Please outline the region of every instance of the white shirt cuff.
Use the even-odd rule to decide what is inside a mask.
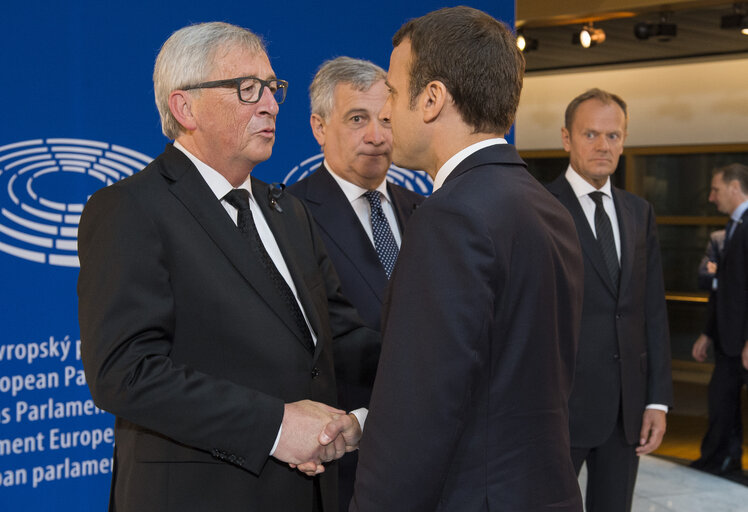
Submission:
[[[669,407],[665,405],[659,404],[648,404],[645,409],[653,409],[660,410],[666,413],[669,411]]]
[[[368,409],[364,408],[360,408],[349,412],[356,417],[359,423],[360,427],[363,433],[364,428],[364,424],[368,415]]]

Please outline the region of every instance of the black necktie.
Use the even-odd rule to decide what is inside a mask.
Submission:
[[[371,225],[373,234],[375,249],[379,259],[383,266],[388,278],[390,278],[399,250],[389,224],[382,209],[381,202],[380,192],[375,190],[370,190],[363,194],[370,203],[371,211]]]
[[[596,191],[589,194],[589,197],[594,201],[596,206],[594,215],[596,236],[602,252],[605,263],[615,288],[618,289],[620,269],[611,222],[603,206],[603,192]]]
[[[238,210],[238,228],[256,252],[267,272],[290,311],[302,334],[309,350],[314,352],[314,343],[298,302],[292,291],[267,252],[257,230],[249,204],[249,192],[244,189],[234,189],[223,197],[227,202]]]
[[[725,228],[725,242],[729,241],[732,235],[732,232],[734,227],[735,221],[731,218],[728,222]]]

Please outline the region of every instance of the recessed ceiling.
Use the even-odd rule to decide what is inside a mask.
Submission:
[[[670,12],[667,21],[677,25],[677,35],[668,41],[659,41],[656,36],[643,41],[634,37],[634,26],[640,22],[659,23],[660,13],[652,11],[627,17],[595,21],[594,27],[603,29],[606,34],[605,42],[587,49],[572,44],[573,34],[582,28],[583,22],[569,25],[539,26],[528,21],[522,29],[525,36],[538,40],[538,48],[525,54],[528,72],[546,71],[581,67],[607,65],[695,57],[715,56],[748,53],[748,36],[742,35],[738,28],[728,29],[720,28],[722,16],[733,14],[734,10],[732,2],[721,5]]]

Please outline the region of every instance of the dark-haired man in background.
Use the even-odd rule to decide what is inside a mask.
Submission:
[[[566,172],[549,185],[549,189],[570,212],[575,222],[584,257],[584,302],[573,390],[569,404],[571,452],[576,471],[586,462],[588,475],[585,505],[588,512],[630,511],[640,455],[651,452],[659,446],[666,429],[666,412],[672,401],[669,337],[662,270],[653,209],[646,201],[611,185],[610,177],[616,169],[626,135],[626,105],[619,97],[598,89],[591,89],[573,100],[567,107],[562,135],[564,149],[569,152],[570,162]]]
[[[729,215],[730,219],[725,229],[724,244],[716,270],[716,285],[710,297],[707,327],[694,344],[693,355],[696,360],[704,362],[708,346],[714,344],[715,365],[709,387],[709,428],[702,442],[700,458],[691,465],[695,468],[718,474],[725,474],[742,470],[742,444],[743,430],[741,414],[740,395],[742,387],[748,384],[748,166],[736,163],[714,170],[709,198],[721,213]]]
[[[412,215],[392,279],[383,317],[382,352],[361,447],[352,511],[411,512],[501,510],[581,511],[581,498],[569,455],[568,408],[582,300],[582,260],[573,222],[567,211],[529,174],[514,148],[503,139],[514,119],[522,85],[524,62],[510,29],[487,14],[467,7],[442,9],[406,23],[396,34],[387,79],[390,95],[379,117],[392,121],[394,163],[427,171],[434,180],[434,193]]]
[[[324,162],[316,172],[287,189],[307,204],[320,230],[320,234],[340,278],[342,292],[352,303],[370,328],[379,330],[384,293],[400,246],[406,221],[425,197],[386,181],[387,171],[391,163],[392,135],[389,120],[377,117],[387,97],[385,82],[386,71],[371,62],[347,57],[339,57],[322,64],[310,86],[311,125],[314,136],[324,152]],[[369,382],[349,382],[342,373],[337,382],[339,407],[349,410],[368,405],[374,378]],[[353,451],[338,462],[340,509],[347,510],[351,499],[358,453]]]

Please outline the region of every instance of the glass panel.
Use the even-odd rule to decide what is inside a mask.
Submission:
[[[661,249],[665,287],[668,292],[699,292],[698,283],[698,266],[705,253],[710,233],[716,230],[721,229],[725,226],[691,225],[661,225],[657,227]]]
[[[706,319],[707,303],[699,303],[675,301],[669,301],[667,303],[671,341],[672,359],[676,360],[693,361],[691,354],[693,343],[705,327]],[[714,362],[711,349],[709,352],[709,362]]]
[[[640,191],[643,197],[652,203],[658,216],[704,216],[721,215],[708,200],[711,182],[711,174],[714,168],[736,162],[748,164],[748,153],[725,153],[676,154],[656,155],[637,155],[632,157],[635,180],[635,190]]]

